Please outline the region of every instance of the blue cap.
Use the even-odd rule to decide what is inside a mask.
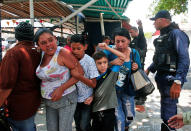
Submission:
[[[155,17],[149,19],[151,20],[155,20],[159,18],[163,18],[171,20],[171,18],[170,13],[166,10],[160,10],[155,16]]]

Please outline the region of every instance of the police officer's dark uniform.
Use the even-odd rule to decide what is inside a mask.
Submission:
[[[137,50],[138,50],[140,56],[141,64],[141,65],[144,70],[144,63],[146,55],[147,49],[147,45],[143,30],[143,28],[139,26],[138,29],[139,29],[139,33],[137,37],[134,38],[131,42],[129,46],[132,48],[136,49]]]
[[[161,95],[161,117],[163,121],[167,124],[168,119],[176,114],[177,114],[177,107],[178,99],[172,99],[170,96],[170,89],[173,84],[179,84],[183,85],[186,80],[186,76],[188,71],[190,62],[188,50],[189,44],[189,39],[187,35],[182,31],[174,27],[172,23],[166,27],[162,28],[160,31],[160,36],[154,40],[155,52],[153,59],[153,64],[152,62],[151,66],[147,69],[153,73],[157,71],[155,78],[156,83],[158,88]],[[158,12],[154,18],[151,18],[151,20],[155,20],[159,18],[162,18],[171,19],[170,15],[168,11],[163,10]],[[161,131],[169,131],[165,124],[161,124]]]

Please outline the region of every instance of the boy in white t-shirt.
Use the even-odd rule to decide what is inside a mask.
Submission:
[[[96,87],[96,77],[100,76],[99,75],[96,65],[93,59],[93,58],[84,53],[87,48],[87,43],[86,45],[83,36],[78,34],[76,34],[71,37],[71,46],[73,55],[78,59],[84,71],[84,78],[83,76],[77,84],[76,82],[78,97],[78,101],[74,117],[75,122],[77,131],[89,131],[91,127],[90,122],[91,118],[90,115],[91,111],[91,107],[90,105],[93,99],[93,95],[92,97],[93,92],[93,88]]]

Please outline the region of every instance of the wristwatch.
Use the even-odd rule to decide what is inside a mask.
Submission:
[[[179,80],[174,80],[175,83],[181,85],[181,81]]]

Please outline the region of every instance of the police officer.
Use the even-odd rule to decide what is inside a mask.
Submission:
[[[130,47],[135,49],[138,50],[141,60],[141,65],[144,70],[144,63],[146,55],[147,49],[147,45],[143,30],[143,28],[141,20],[138,20],[137,22],[138,26],[138,30],[136,27],[132,26],[129,31],[130,34],[133,39],[130,44]]]
[[[180,94],[181,88],[186,80],[186,76],[189,68],[190,62],[188,50],[189,44],[189,39],[187,35],[182,31],[175,26],[171,21],[171,17],[168,11],[164,10],[160,10],[155,16],[156,17],[150,18],[150,19],[154,21],[154,25],[156,29],[156,30],[160,30],[160,36],[154,40],[155,51],[153,59],[153,62],[146,71],[147,75],[150,71],[153,73],[157,71],[155,78],[156,83],[158,88],[161,95],[161,117],[164,123],[161,124],[161,131],[168,131],[169,127],[167,126],[167,122],[169,118],[176,114],[177,114],[177,107],[178,99]],[[170,129],[173,130],[175,129]]]

